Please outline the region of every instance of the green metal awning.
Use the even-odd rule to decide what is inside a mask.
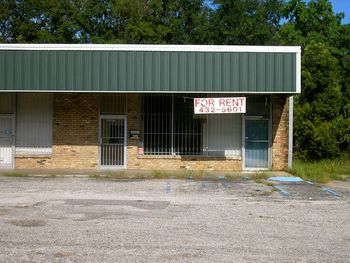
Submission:
[[[43,44],[39,45],[19,44],[1,44],[0,49],[0,91],[94,92],[128,92],[197,93],[300,93],[300,47],[232,46],[191,46],[169,45],[57,45]]]

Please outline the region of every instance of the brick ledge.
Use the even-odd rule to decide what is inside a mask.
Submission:
[[[17,154],[16,153],[15,158],[29,158],[38,159],[47,158],[51,159],[52,158],[52,154],[36,154],[38,155],[32,154]]]

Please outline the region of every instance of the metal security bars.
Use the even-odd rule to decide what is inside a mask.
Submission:
[[[202,133],[203,127],[203,119],[195,119],[193,112],[193,98],[189,96],[176,96],[175,94],[173,101],[174,109],[173,120],[174,118],[173,135],[174,139],[173,143],[174,147],[174,153],[178,155],[203,155],[202,139],[203,135]]]
[[[101,166],[107,167],[110,166],[124,166],[125,153],[124,149],[125,145],[125,118],[101,117],[100,124],[101,122],[100,152],[101,150]]]
[[[203,120],[194,118],[193,113],[193,98],[187,95],[186,97],[179,95],[166,95],[152,94],[152,95],[143,95],[143,131],[144,153],[151,155],[203,155],[203,134],[202,130],[203,124]]]
[[[143,95],[143,130],[144,152],[145,154],[164,155],[171,155],[173,152],[173,132],[172,134],[173,126],[173,96],[169,95]]]

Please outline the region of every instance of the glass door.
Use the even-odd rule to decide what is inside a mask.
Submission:
[[[245,169],[269,169],[269,120],[263,119],[246,119],[245,122]]]

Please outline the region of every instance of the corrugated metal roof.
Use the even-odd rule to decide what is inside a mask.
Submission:
[[[265,93],[295,93],[300,91],[300,47],[260,47],[228,46],[181,46],[131,45],[0,45],[0,91],[41,91],[118,92],[190,92]]]

